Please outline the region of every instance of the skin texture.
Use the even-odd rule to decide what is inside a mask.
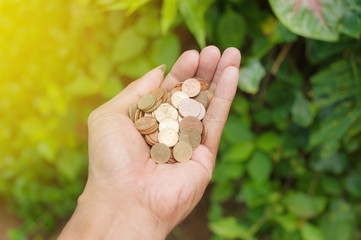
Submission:
[[[155,68],[136,81],[127,86],[124,90],[112,99],[93,111],[89,117],[89,174],[86,186],[78,201],[78,205],[72,217],[58,239],[164,239],[171,230],[188,215],[200,200],[212,176],[219,142],[237,86],[241,54],[236,48],[228,48],[221,54],[217,47],[209,46],[202,50],[200,54],[194,50],[187,51],[182,54],[166,77],[161,67]],[[201,77],[211,82],[210,89],[216,91],[203,122],[209,131],[206,141],[195,150],[190,161],[184,163],[156,165],[150,158],[150,149],[127,115],[129,104],[139,101],[140,97],[159,87],[169,90],[179,82],[191,77]]]

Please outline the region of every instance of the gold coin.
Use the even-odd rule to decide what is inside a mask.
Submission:
[[[158,126],[156,119],[152,117],[144,117],[137,120],[134,125],[138,131],[139,131],[143,134],[144,134],[143,132],[149,131],[149,130],[154,128],[155,126],[159,127]]]
[[[171,118],[175,120],[179,119],[178,118],[178,112],[174,107],[167,103],[164,103],[160,105],[157,110],[154,111],[155,117],[156,118],[158,122],[160,122],[165,119],[167,118]]]
[[[205,117],[206,111],[204,106],[200,103],[199,104],[200,108],[200,112],[198,116],[196,117],[200,120],[201,120]]]
[[[155,103],[152,107],[147,110],[143,110],[147,113],[152,112],[156,110],[162,103],[162,99],[159,99],[159,100],[155,102]]]
[[[173,129],[177,132],[179,132],[179,125],[178,121],[170,118],[167,118],[163,120],[159,123],[159,131],[161,131],[167,128],[169,128]]]
[[[195,78],[200,82],[201,86],[201,90],[203,91],[208,89],[209,85],[209,83],[205,80],[201,78]]]
[[[173,155],[175,159],[179,162],[185,162],[189,160],[192,156],[192,147],[189,143],[184,141],[179,141],[173,148]]]
[[[197,148],[200,144],[201,140],[201,136],[199,132],[195,129],[193,128],[186,128],[180,133],[179,140],[181,141],[185,141],[189,143],[192,147],[193,149]]]
[[[149,92],[154,95],[155,99],[155,101],[161,100],[160,99],[164,96],[162,95],[166,93],[164,89],[160,88],[156,88],[158,89],[154,89],[153,91]]]
[[[152,107],[155,103],[155,99],[153,94],[147,94],[142,97],[141,98],[138,102],[138,108],[144,111],[145,110],[147,110]]]
[[[204,92],[206,91],[202,91],[194,98],[192,98],[202,104],[206,109],[208,105],[208,95]]]
[[[174,107],[178,109],[180,102],[185,99],[189,99],[189,96],[185,93],[181,91],[176,91],[178,92],[174,92],[171,96],[171,102]]]
[[[132,121],[135,122],[135,114],[138,108],[137,107],[137,103],[132,103],[134,104],[130,104],[129,109],[129,116]]]
[[[207,130],[204,124],[203,125],[203,130],[201,136],[201,144],[204,144],[205,141],[207,136]]]
[[[160,143],[156,143],[151,149],[151,157],[154,162],[159,163],[166,163],[170,158],[171,152],[169,148],[164,144]]]
[[[182,92],[184,92],[190,97],[194,97],[198,95],[201,89],[201,85],[199,81],[197,79],[193,78],[188,78],[190,79],[185,80],[181,86]]]
[[[188,117],[184,117],[180,123],[180,131],[182,131],[187,128],[193,128],[195,129],[201,134],[203,130],[203,125],[201,121],[197,118],[189,116]]]
[[[167,128],[160,131],[159,130],[158,139],[159,143],[162,143],[170,147],[174,146],[178,141],[178,134],[175,130],[170,128]]]
[[[185,99],[181,101],[179,105],[179,113],[184,117],[190,116],[197,117],[199,116],[201,110],[200,108],[200,104],[196,101],[192,99]]]

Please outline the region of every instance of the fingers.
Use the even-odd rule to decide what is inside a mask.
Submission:
[[[130,84],[121,92],[112,99],[104,104],[95,111],[105,113],[114,112],[119,112],[127,114],[129,105],[138,101],[140,97],[150,92],[150,91],[159,87],[164,78],[165,65],[162,65],[156,68],[155,68],[147,73],[139,79],[135,81]]]
[[[178,59],[165,79],[161,86],[163,88],[167,90],[168,91],[181,81],[183,81],[194,76],[198,68],[199,62],[199,53],[195,50],[190,50],[185,52],[178,58]]]
[[[223,53],[221,58],[219,61],[216,72],[215,72],[212,83],[210,87],[210,90],[214,91],[217,87],[217,85],[220,80],[224,70],[228,67],[231,66],[235,66],[233,67],[239,68],[240,63],[241,59],[241,55],[239,50],[235,48],[231,47],[232,48],[227,48]]]
[[[219,61],[221,56],[221,54],[218,48],[214,46],[207,46],[202,50],[200,54],[199,65],[198,69],[195,75],[197,77],[203,78],[209,82],[211,82],[214,76]]]
[[[208,131],[208,135],[204,145],[215,155],[217,151],[222,132],[227,119],[229,110],[235,94],[237,87],[239,72],[238,67],[233,66],[229,66],[224,70],[217,83],[217,87],[215,90],[215,94],[208,109],[205,117],[203,122]]]

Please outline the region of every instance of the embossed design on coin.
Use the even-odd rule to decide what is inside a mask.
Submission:
[[[194,78],[190,78],[183,82],[182,87],[181,85],[182,92],[186,93],[189,97],[194,97],[198,95],[201,89],[201,85],[199,81],[198,80]]]

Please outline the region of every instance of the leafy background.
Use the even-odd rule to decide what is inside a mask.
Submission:
[[[170,68],[182,51],[214,44],[222,50],[233,45],[242,51],[239,86],[221,142],[213,179],[205,197],[208,204],[208,229],[212,232],[210,239],[341,240],[355,240],[361,237],[361,112],[361,0],[271,0],[267,1],[225,0],[83,0],[25,1],[9,0],[0,2],[0,113],[0,197],[8,209],[19,217],[21,223],[7,232],[8,239],[54,239],[62,222],[66,222],[75,207],[77,197],[85,184],[87,167],[87,118],[91,110],[108,100],[130,82],[154,67],[164,63]],[[171,236],[175,239],[185,239],[180,233],[183,228],[177,228]]]

